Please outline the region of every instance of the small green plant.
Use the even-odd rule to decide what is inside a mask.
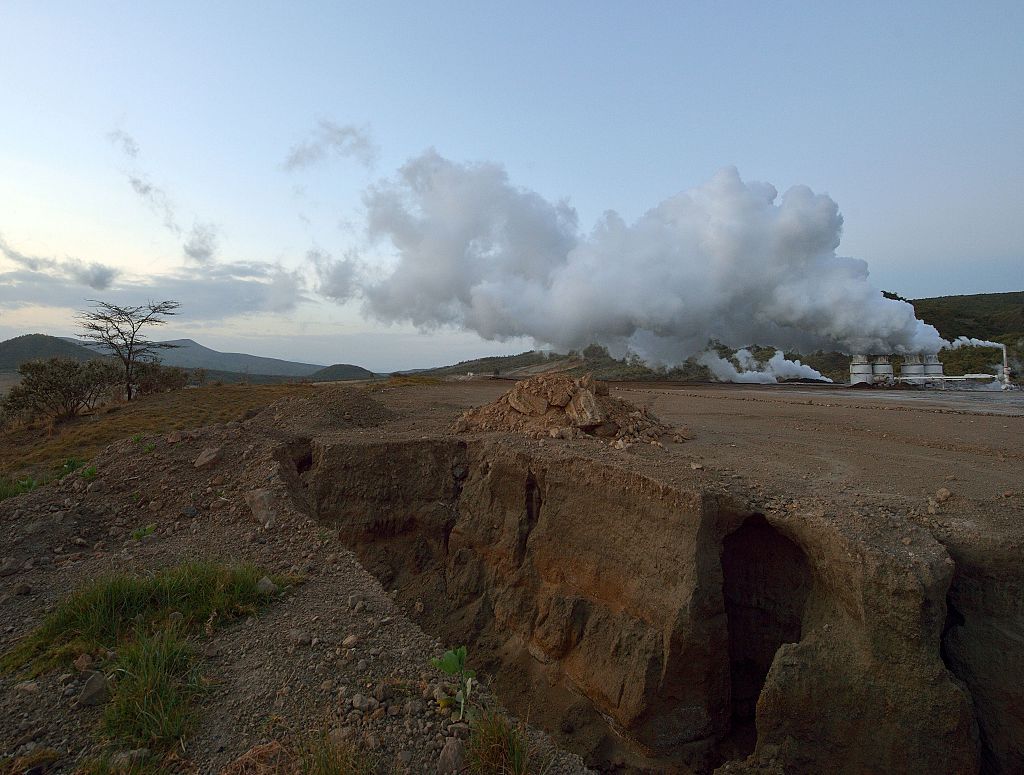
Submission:
[[[143,448],[145,453],[151,453],[155,451],[156,447],[155,443],[150,442],[146,444]]]
[[[458,688],[454,698],[459,707],[458,713],[454,720],[460,721],[466,716],[468,703],[470,703],[476,672],[466,667],[467,647],[463,645],[454,650],[447,650],[441,659],[431,659],[431,665],[447,675],[454,676],[458,683]]]
[[[97,469],[93,466],[88,467],[83,469],[81,473],[82,478],[88,481],[89,480],[95,479],[98,474]]]
[[[65,460],[65,461],[60,470],[59,475],[63,476],[73,472],[81,468],[85,465],[85,462],[79,459],[71,457]]]
[[[41,484],[33,478],[29,477],[14,481],[7,479],[0,479],[0,500],[30,492],[36,489]]]
[[[131,438],[132,443],[138,444],[142,441],[143,435],[140,433],[135,433]]]
[[[131,537],[137,541],[141,540],[147,536],[155,534],[156,528],[156,524],[151,524],[137,528],[132,532]]]

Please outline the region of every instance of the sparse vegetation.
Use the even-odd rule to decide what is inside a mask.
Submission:
[[[338,739],[323,731],[314,735],[299,747],[299,757],[301,775],[369,775],[374,772],[378,763],[377,759],[349,741]]]
[[[135,529],[131,535],[132,539],[137,541],[155,533],[156,528],[156,524],[148,524],[148,525]]]
[[[17,419],[28,421],[43,419],[61,422],[75,417],[85,410],[91,409],[107,398],[116,378],[116,371],[112,363],[106,360],[80,361],[58,358],[43,361],[30,361],[21,365],[18,370],[21,377],[20,383],[11,388],[3,401],[3,411],[8,420]]]
[[[198,654],[190,638],[211,631],[217,624],[253,612],[270,598],[258,592],[257,583],[264,573],[250,565],[225,566],[214,563],[189,563],[143,577],[116,575],[95,582],[71,595],[45,618],[41,626],[0,658],[0,669],[8,672],[26,667],[35,675],[87,654],[95,657],[97,668],[111,677],[110,699],[104,708],[101,727],[104,741],[116,748],[144,747],[157,753],[184,739],[195,723],[195,701],[203,688]],[[99,756],[85,768],[92,773],[123,772],[126,768],[113,766],[110,756]],[[131,772],[157,771],[151,758],[131,764]]]
[[[126,405],[104,409],[62,424],[51,434],[44,427],[29,425],[8,428],[0,437],[0,474],[13,479],[31,475],[41,479],[58,472],[67,458],[90,459],[111,443],[128,437],[140,443],[147,435],[163,434],[176,430],[239,419],[246,411],[257,411],[285,396],[303,395],[318,388],[306,385],[226,386],[210,387],[150,395]]]
[[[537,762],[524,725],[513,723],[498,711],[488,710],[473,721],[466,749],[468,767],[470,772],[480,775],[535,775],[546,772],[550,765]]]
[[[154,631],[176,619],[176,631],[185,634],[199,632],[241,615],[252,614],[265,599],[257,590],[257,583],[264,573],[250,565],[227,566],[209,562],[197,562],[173,567],[148,576],[113,575],[94,582],[72,594],[45,618],[41,626],[0,658],[0,670],[11,671],[27,666],[34,675],[70,661],[80,654],[110,650],[139,633]]]

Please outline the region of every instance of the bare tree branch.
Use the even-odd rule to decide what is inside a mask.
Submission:
[[[134,390],[135,365],[148,360],[156,360],[156,353],[160,350],[173,348],[177,346],[164,342],[155,342],[148,339],[143,329],[148,326],[164,325],[167,318],[177,314],[180,303],[171,299],[137,306],[121,306],[97,300],[88,300],[93,306],[92,310],[79,314],[78,319],[83,332],[79,336],[94,343],[120,360],[122,364],[127,400],[131,400]]]

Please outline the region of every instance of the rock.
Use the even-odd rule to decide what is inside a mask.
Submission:
[[[345,648],[352,648],[358,644],[360,640],[359,636],[355,634],[350,634],[343,640],[342,645]]]
[[[371,699],[362,694],[355,694],[351,699],[351,703],[353,708],[364,712],[371,709]]]
[[[82,653],[73,662],[74,667],[80,672],[84,672],[90,669],[93,663],[93,657],[87,653]]]
[[[291,643],[300,646],[307,646],[311,644],[312,638],[309,633],[299,629],[291,629],[288,636]]]
[[[132,750],[116,752],[110,756],[110,763],[116,772],[125,769],[130,769],[140,764],[150,757],[150,750],[146,748],[141,748]]]
[[[437,771],[439,775],[447,773],[460,773],[463,769],[465,765],[465,747],[463,742],[459,739],[455,737],[448,737],[438,758]]]
[[[19,683],[14,687],[17,692],[27,694],[37,694],[39,691],[39,684],[35,681],[25,681],[20,683]]]
[[[166,443],[173,444],[180,443],[184,438],[184,434],[180,431],[173,431],[165,436]]]
[[[183,507],[181,511],[182,516],[189,518],[195,518],[199,513],[197,508],[193,505],[190,504]]]
[[[690,466],[692,470],[702,470],[704,467],[702,463],[696,462],[692,462],[691,461]]]
[[[109,685],[106,677],[101,672],[93,671],[89,673],[85,683],[78,697],[78,705],[91,706],[102,704],[108,699],[109,693]]]
[[[26,583],[19,583],[14,589],[14,594],[20,596],[27,596],[32,593],[32,589],[30,585]]]
[[[265,528],[269,529],[276,523],[276,513],[273,507],[272,496],[271,491],[264,489],[258,489],[246,493],[244,497],[246,503],[249,507],[255,520]]]
[[[194,463],[195,468],[201,469],[211,467],[220,461],[223,456],[223,452],[222,447],[211,447],[203,450],[197,458]]]
[[[97,479],[90,483],[87,487],[87,492],[92,493],[102,493],[105,489],[105,482],[101,479]]]
[[[593,392],[580,388],[566,407],[566,413],[576,428],[591,428],[601,425],[604,421],[604,415]]]
[[[943,503],[947,501],[952,497],[952,493],[948,488],[942,487],[936,492],[935,497],[936,502]]]
[[[4,558],[2,562],[0,562],[0,577],[10,576],[18,572],[22,567],[24,563],[19,557],[9,556]]]
[[[523,414],[534,416],[541,416],[547,411],[549,403],[545,397],[529,392],[521,387],[522,383],[518,383],[508,394],[508,402],[513,409]]]
[[[256,590],[260,595],[267,596],[275,595],[279,590],[278,586],[268,577],[264,576],[256,583]]]

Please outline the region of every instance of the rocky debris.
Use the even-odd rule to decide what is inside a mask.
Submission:
[[[279,590],[278,586],[267,576],[264,576],[257,582],[256,589],[258,593],[265,596],[271,596],[277,594]]]
[[[24,562],[21,558],[13,556],[4,557],[0,565],[0,577],[11,576],[18,572],[23,567]]]
[[[462,772],[465,765],[465,746],[461,739],[457,737],[448,737],[442,750],[438,758],[437,771],[439,775],[450,773],[458,773]]]
[[[88,675],[79,695],[78,700],[78,704],[82,706],[89,706],[98,705],[106,702],[109,696],[109,685],[106,676],[102,673],[98,671],[92,671]]]
[[[202,469],[211,467],[220,461],[223,456],[223,447],[210,447],[203,450],[197,458],[194,463],[195,468]]]
[[[635,443],[655,443],[670,430],[646,409],[609,395],[607,384],[597,381],[589,374],[577,379],[561,374],[544,374],[515,384],[510,391],[493,403],[465,412],[456,422],[452,430],[459,433],[475,431],[499,431],[519,433],[530,437],[565,439],[588,435],[606,439],[620,449]]]
[[[268,489],[258,489],[246,493],[244,497],[246,503],[249,507],[253,517],[257,523],[266,529],[270,529],[274,526],[277,517],[273,502],[273,495]]]

